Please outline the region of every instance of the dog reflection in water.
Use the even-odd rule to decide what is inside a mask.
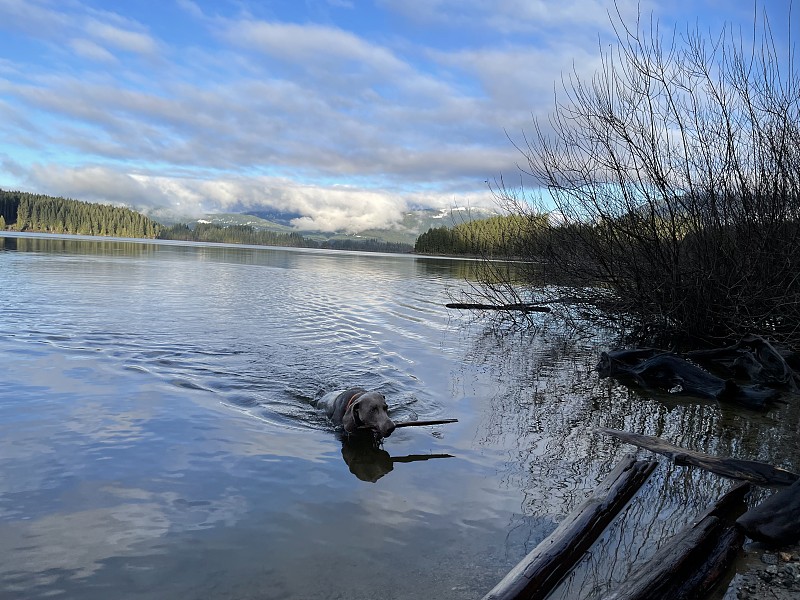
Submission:
[[[394,463],[408,463],[439,458],[452,458],[451,454],[433,454],[398,456],[394,457],[381,447],[379,442],[369,431],[352,435],[341,435],[342,447],[342,456],[351,473],[361,480],[374,483],[393,470]]]

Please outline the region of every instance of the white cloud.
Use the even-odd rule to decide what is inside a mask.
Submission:
[[[156,56],[158,49],[158,44],[155,39],[143,32],[127,30],[117,26],[95,20],[92,20],[87,23],[85,29],[88,35],[113,47],[120,50],[133,53],[150,56]]]
[[[301,213],[304,221],[325,228],[346,228],[346,221],[391,224],[408,203],[450,205],[462,198],[485,198],[485,180],[517,178],[520,156],[505,134],[516,140],[532,129],[531,117],[545,117],[553,108],[554,86],[573,66],[586,77],[598,66],[598,44],[608,32],[611,0],[497,0],[381,0],[375,9],[392,27],[362,30],[361,6],[348,0],[316,0],[282,14],[279,7],[257,3],[203,3],[192,0],[174,0],[184,19],[180,38],[158,37],[153,31],[167,31],[125,16],[125,2],[103,11],[77,0],[0,0],[0,31],[24,38],[34,51],[23,55],[0,48],[0,152],[11,158],[0,163],[0,176],[25,184],[28,189],[72,197],[157,206],[180,203],[181,209],[198,213],[218,209],[265,205]],[[625,19],[636,14],[636,0],[617,1]],[[642,2],[643,15],[655,4]]]
[[[299,70],[294,75],[304,79],[304,74],[343,76],[355,74],[379,75],[383,81],[401,75],[413,75],[412,71],[406,63],[385,47],[371,43],[359,36],[347,31],[328,25],[283,23],[252,20],[226,21],[221,33],[224,39],[235,46],[269,55],[278,60],[296,65]]]
[[[197,3],[192,0],[176,0],[176,4],[183,10],[188,14],[195,18],[204,18],[204,14],[202,10]]]
[[[610,28],[609,16],[619,10],[621,15],[627,19],[635,18],[638,11],[648,12],[652,3],[646,0],[617,0],[613,3],[606,0],[497,0],[491,3],[480,0],[379,0],[380,5],[410,20],[432,26],[465,27],[472,29],[488,30],[502,35],[550,31],[559,37],[568,33],[563,27],[604,31]]]
[[[70,40],[69,45],[73,52],[78,55],[93,61],[112,63],[117,61],[116,57],[106,49],[99,45],[89,40],[80,38]]]
[[[67,14],[49,7],[49,3],[35,0],[0,0],[0,27],[24,32],[32,36],[46,38],[64,29],[70,23],[71,19]]]
[[[412,193],[339,185],[309,185],[278,177],[223,177],[215,179],[202,179],[188,175],[171,177],[123,172],[108,166],[72,168],[42,163],[26,173],[26,181],[31,188],[44,193],[139,208],[144,210],[170,208],[187,217],[198,217],[208,212],[249,211],[273,209],[301,215],[293,224],[297,229],[308,230],[355,232],[371,228],[390,228],[399,224],[408,207],[445,208],[456,205],[490,206],[491,198],[486,186],[476,186],[477,193],[466,195],[443,192],[419,192]]]

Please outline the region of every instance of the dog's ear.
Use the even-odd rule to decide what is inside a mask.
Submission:
[[[354,433],[360,424],[360,420],[357,413],[359,404],[359,402],[352,402],[344,414],[342,420],[345,431],[350,434]]]

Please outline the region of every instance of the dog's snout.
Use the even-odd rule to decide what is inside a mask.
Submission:
[[[389,420],[384,429],[383,434],[384,437],[389,437],[395,429],[396,427],[393,421]]]

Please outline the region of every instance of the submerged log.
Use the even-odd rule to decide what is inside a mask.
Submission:
[[[713,505],[698,521],[686,528],[656,552],[652,558],[624,581],[617,590],[604,597],[604,600],[675,600],[704,597],[716,586],[730,566],[743,544],[744,536],[729,518],[732,513],[741,512],[745,508],[744,499],[751,485],[744,483],[736,486]]]
[[[552,311],[548,306],[544,306],[539,304],[521,303],[516,303],[496,305],[477,303],[449,303],[444,306],[451,309],[472,310],[486,310],[509,311],[536,312],[548,313]]]
[[[745,531],[749,538],[775,546],[782,546],[798,543],[800,539],[800,479],[791,486],[773,494],[760,504],[741,516],[737,522]]]
[[[644,483],[657,465],[654,461],[641,461],[628,457],[619,463],[595,490],[591,496],[567,516],[551,535],[544,540],[519,563],[485,596],[482,600],[527,600],[544,599],[577,562]]]
[[[740,385],[731,379],[723,379],[673,353],[647,348],[648,349],[619,350],[602,353],[596,369],[600,377],[613,377],[624,380],[630,380],[645,389],[653,389],[725,402],[734,402],[751,408],[762,409],[779,395],[776,390],[758,385]]]
[[[596,432],[611,436],[628,443],[668,457],[677,465],[694,466],[729,478],[747,481],[765,486],[787,486],[791,485],[800,479],[800,475],[768,464],[754,461],[720,457],[682,448],[655,436],[649,436],[611,429],[601,428]]]

